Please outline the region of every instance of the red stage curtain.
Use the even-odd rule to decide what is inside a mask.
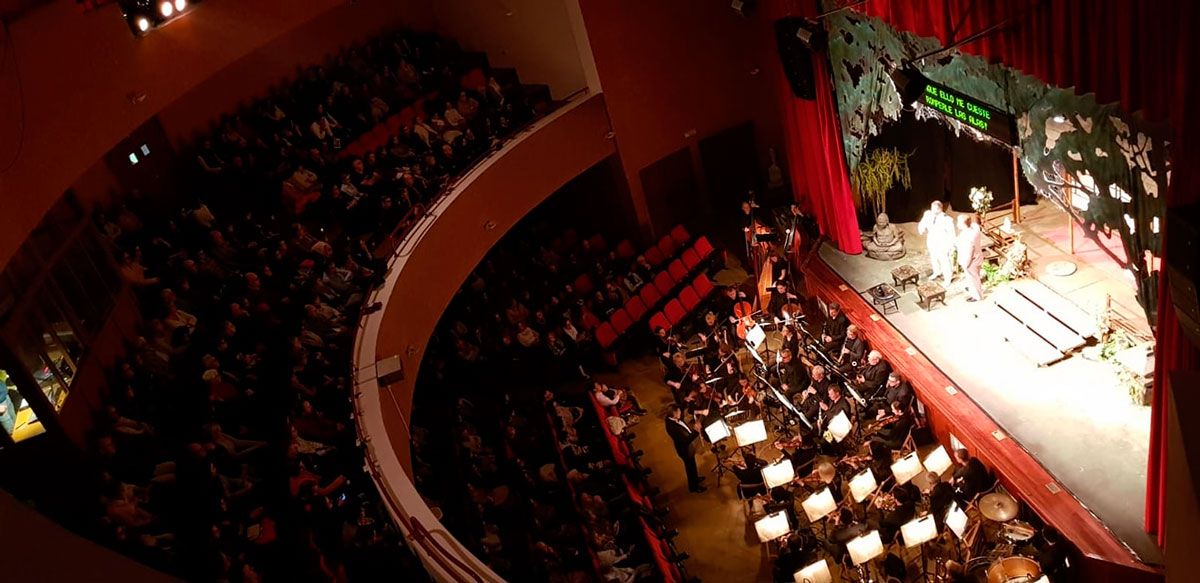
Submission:
[[[777,90],[783,115],[787,165],[795,199],[808,206],[815,216],[822,232],[842,253],[857,254],[862,252],[861,237],[851,192],[832,84],[824,54],[813,54],[813,71],[817,98],[814,102],[795,98],[777,59],[774,66]],[[786,16],[810,16],[816,14],[814,3],[782,0],[770,3],[769,23]]]
[[[1199,12],[1191,0],[1143,2],[1136,0],[1015,0],[1011,2],[967,0],[872,0],[857,8],[902,30],[935,37],[948,44],[1004,22],[994,33],[965,44],[959,49],[1011,66],[1057,87],[1073,87],[1079,93],[1094,93],[1099,103],[1119,102],[1125,111],[1141,111],[1148,120],[1171,122],[1173,174],[1168,196],[1168,207],[1200,200],[1200,149],[1195,145],[1200,134],[1200,117],[1187,106],[1200,100],[1199,75],[1189,75],[1188,66],[1200,52],[1200,36],[1191,29]],[[1158,320],[1156,324],[1156,367],[1147,486],[1145,529],[1158,535],[1160,547],[1164,545],[1166,450],[1165,430],[1167,393],[1166,374],[1172,370],[1197,367],[1197,350],[1182,334],[1172,308],[1165,277],[1160,280]]]

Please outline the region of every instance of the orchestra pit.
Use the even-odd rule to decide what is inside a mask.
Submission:
[[[1196,581],[1200,557],[1200,138],[1197,5],[1183,0],[8,0],[0,3],[0,544],[5,581],[422,582],[1166,583]]]

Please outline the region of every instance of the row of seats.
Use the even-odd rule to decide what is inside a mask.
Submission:
[[[677,226],[672,232],[643,254],[650,263],[651,250],[657,252],[658,267],[662,266],[669,258],[673,258],[655,276],[652,281],[645,283],[638,291],[637,295],[629,298],[624,307],[611,314],[608,321],[598,325],[595,330],[596,341],[603,351],[610,352],[622,335],[649,316],[650,325],[652,329],[665,322],[664,328],[669,329],[683,320],[706,298],[715,290],[715,286],[701,270],[718,253],[706,237],[701,236],[689,247],[683,247],[691,237],[682,226]],[[650,315],[656,308],[661,310]]]
[[[625,470],[622,479],[629,498],[639,509],[642,515],[640,520],[644,535],[664,583],[682,583],[689,580],[682,564],[687,555],[678,551],[672,542],[675,531],[668,533],[658,518],[666,514],[667,508],[656,508],[652,498],[655,492],[643,478],[648,472],[639,464],[638,455],[632,454],[631,443],[634,434],[624,432],[618,436],[608,429],[607,418],[619,416],[617,408],[602,406],[593,395],[589,397],[611,450],[615,464]]]

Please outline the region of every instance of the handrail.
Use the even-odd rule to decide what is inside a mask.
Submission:
[[[360,316],[354,342],[354,381],[353,406],[357,433],[364,446],[367,470],[391,514],[407,540],[411,541],[430,574],[461,583],[489,583],[503,580],[445,530],[424,502],[404,504],[400,491],[419,501],[419,494],[398,458],[380,460],[373,438],[390,445],[380,408],[372,411],[364,406],[364,401],[383,400],[382,392],[387,392],[390,405],[400,412],[404,411],[390,387],[380,386],[373,372],[377,359],[375,342],[384,310],[378,309]],[[424,205],[411,210],[383,244],[388,256],[388,276],[382,285],[370,291],[364,305],[368,306],[387,301],[408,259],[445,208],[490,164],[531,134],[585,101],[588,91],[571,94],[555,111],[516,130],[503,142],[462,172],[446,181],[439,193]],[[406,435],[410,434],[409,421],[402,413],[400,419]]]

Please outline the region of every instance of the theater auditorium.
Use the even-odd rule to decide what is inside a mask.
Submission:
[[[1200,579],[1200,120],[1199,7],[1180,0],[0,0],[0,568],[2,581],[422,582],[1173,583]]]

